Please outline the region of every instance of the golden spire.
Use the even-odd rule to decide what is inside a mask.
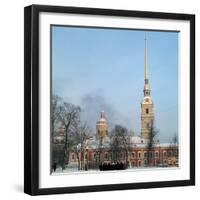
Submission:
[[[147,44],[146,31],[145,34],[145,84],[148,84],[148,66],[147,53]]]

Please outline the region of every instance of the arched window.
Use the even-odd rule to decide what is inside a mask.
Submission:
[[[156,150],[155,155],[155,157],[158,158],[159,154]]]
[[[141,161],[139,159],[138,164],[138,166],[141,166]]]
[[[146,114],[150,113],[149,112],[149,109],[147,107],[146,109]]]
[[[132,158],[136,157],[135,156],[135,152],[132,153]]]

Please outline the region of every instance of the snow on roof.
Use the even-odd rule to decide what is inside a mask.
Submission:
[[[139,136],[130,136],[130,143],[143,143],[141,141],[141,137]]]
[[[130,140],[129,147],[135,148],[139,147],[142,148],[146,148],[148,144],[147,140],[144,139],[139,136],[130,136]],[[85,141],[84,146],[85,148],[94,149],[98,149],[100,144],[100,141],[94,136]],[[177,145],[169,143],[163,143],[155,142],[153,145],[153,147],[164,147],[177,146]],[[110,146],[110,139],[109,137],[105,137],[102,141],[102,143],[101,147],[104,148],[109,148]],[[78,146],[77,144],[77,148],[79,148],[81,147],[80,143]]]
[[[169,147],[176,146],[178,145],[173,145],[170,143],[157,143],[153,144],[153,147]],[[131,146],[129,147],[135,147],[146,148],[148,144],[149,143],[133,143],[129,145]]]

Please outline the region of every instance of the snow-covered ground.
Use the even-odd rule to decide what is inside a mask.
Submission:
[[[118,172],[135,171],[143,170],[144,171],[161,170],[168,170],[175,169],[179,169],[179,167],[143,167],[137,168],[139,167],[134,168],[130,168],[123,170],[115,170],[101,171],[98,169],[91,169],[87,171],[83,170],[78,170],[78,168],[67,168],[63,170],[62,169],[61,167],[58,167],[55,172],[52,173],[52,175],[57,175],[72,174],[72,173],[75,174],[96,173],[103,173]]]
[[[67,168],[63,170],[62,169],[61,167],[58,167],[55,172],[52,173],[52,175],[56,175],[69,174],[73,173],[74,174],[78,174],[89,173],[100,172],[100,170],[98,169],[91,169],[87,171],[83,170],[78,170],[78,168]]]

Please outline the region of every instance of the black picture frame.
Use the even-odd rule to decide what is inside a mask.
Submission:
[[[137,11],[123,10],[101,9],[94,8],[72,7],[53,6],[41,5],[32,5],[24,8],[24,14],[24,91],[24,192],[31,195],[41,195],[54,194],[67,193],[90,192],[133,189],[154,188],[180,186],[195,185],[195,15],[189,14],[183,14],[167,13],[155,12]],[[188,180],[167,181],[157,182],[134,183],[120,184],[98,185],[74,187],[50,188],[39,188],[39,83],[39,15],[41,12],[58,13],[65,13],[88,14],[92,15],[115,16],[129,17],[152,18],[157,19],[182,20],[188,20],[190,24],[190,179]]]

